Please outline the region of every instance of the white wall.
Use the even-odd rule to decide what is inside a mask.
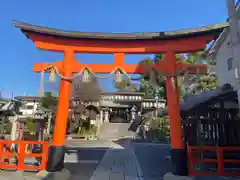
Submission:
[[[220,47],[217,52],[216,56],[217,64],[216,68],[216,72],[220,85],[227,83],[231,84],[234,87],[236,87],[236,81],[234,73],[234,69],[228,70],[227,61],[229,58],[233,56],[233,52],[232,47],[227,44],[230,44],[230,38],[229,33],[227,37],[225,40],[220,46]],[[240,19],[238,22],[239,29],[240,31]],[[240,9],[237,9],[238,13],[240,13]],[[239,50],[240,52],[240,49]]]
[[[236,85],[236,81],[234,75],[234,69],[228,70],[228,59],[232,57],[233,55],[232,48],[228,44],[230,40],[229,41],[229,36],[225,39],[224,43],[222,43],[216,55],[216,74],[218,78],[219,84],[222,85],[226,83],[228,83],[232,85],[234,88]]]
[[[38,102],[26,102],[25,101],[24,106],[20,107],[20,113],[21,111],[23,115],[30,115],[34,113],[37,109],[39,104]]]

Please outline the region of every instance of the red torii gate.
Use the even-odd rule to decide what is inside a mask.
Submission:
[[[146,67],[142,64],[124,64],[124,54],[152,54],[165,53],[165,61],[160,61],[158,65],[153,65],[152,68],[157,69],[162,72],[168,74],[166,80],[168,112],[170,121],[170,127],[171,145],[172,149],[171,154],[176,175],[188,175],[185,147],[183,140],[180,116],[179,99],[178,89],[176,87],[176,76],[176,72],[188,70],[191,73],[196,73],[197,69],[202,73],[206,73],[206,66],[202,65],[187,65],[182,62],[176,62],[176,53],[186,53],[199,51],[205,49],[207,43],[216,38],[222,31],[225,25],[220,24],[200,28],[170,32],[148,33],[127,34],[101,33],[71,32],[37,26],[20,22],[14,21],[14,26],[20,28],[25,35],[35,43],[36,48],[44,50],[64,53],[64,59],[53,64],[49,63],[34,63],[34,72],[41,72],[50,66],[55,66],[63,76],[71,78],[73,73],[78,72],[87,67],[96,73],[110,73],[117,67],[123,69],[126,73],[135,74],[141,74],[145,72]],[[59,100],[53,139],[52,145],[50,147],[47,168],[48,171],[58,171],[63,168],[65,150],[64,146],[67,122],[68,116],[69,100],[71,92],[72,82],[66,79],[61,79],[60,86]],[[97,53],[114,54],[114,64],[82,64],[75,59],[75,53]]]

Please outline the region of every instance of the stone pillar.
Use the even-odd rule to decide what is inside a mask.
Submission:
[[[49,113],[48,118],[48,120],[47,124],[48,122],[47,127],[47,135],[50,136],[51,128],[52,114],[53,113]]]
[[[104,120],[105,122],[109,122],[109,111],[110,110],[106,109],[104,115]]]
[[[136,112],[137,110],[135,106],[133,106],[131,110],[131,122],[135,121],[136,117]]]
[[[103,122],[103,117],[104,119],[103,114],[103,110],[101,108],[100,113],[100,126]]]
[[[35,122],[35,126],[36,132],[37,140],[40,141],[41,133],[41,125],[40,120],[39,122],[36,118]]]
[[[12,141],[16,140],[17,138],[17,125],[18,121],[17,123],[18,116],[17,115],[13,117],[12,121],[11,136],[12,137],[10,137]],[[15,144],[11,144],[11,149],[15,149]]]
[[[107,109],[105,112],[105,121],[108,122],[109,122],[109,113]]]

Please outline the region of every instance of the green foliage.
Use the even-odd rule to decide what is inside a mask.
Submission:
[[[165,78],[164,80],[165,77],[162,76],[157,73],[155,74],[155,78],[156,82],[151,82],[150,78],[149,80],[150,73],[149,75],[149,70],[147,67],[146,72],[146,73],[142,75],[142,76],[140,79],[140,87],[138,91],[140,92],[144,92],[146,98],[153,98],[157,96],[160,99],[166,99]],[[153,59],[148,58],[141,61],[141,63],[143,63],[146,65],[151,65],[160,61],[164,60],[165,58],[164,54],[156,54]]]
[[[151,134],[151,139],[153,139],[155,141],[167,141],[165,140],[169,139],[170,135],[170,129],[169,120],[167,116],[163,116],[165,117],[160,117],[154,118],[150,121],[149,128],[149,132],[147,133]]]
[[[159,63],[157,62],[159,61],[165,60],[165,55],[163,54],[156,54],[153,59],[154,64],[155,63]],[[185,60],[185,58],[184,54],[176,54],[176,59],[177,61],[181,60]]]
[[[116,89],[117,88],[119,91],[123,92],[121,91],[131,91],[129,92],[136,91],[137,89],[137,87],[135,83],[134,85],[128,77],[124,77],[121,82],[118,82],[114,81],[114,85]]]
[[[200,91],[204,91],[213,90],[217,88],[218,87],[218,83],[217,78],[216,76],[209,76],[203,75],[205,76],[201,76],[200,79],[200,83],[198,89]]]
[[[97,129],[97,127],[93,125],[91,125],[87,127],[83,125],[81,128],[81,130],[77,133],[80,135],[85,136],[92,135],[96,135]]]
[[[203,51],[201,52],[195,52],[189,53],[187,54],[187,58],[185,59],[185,63],[188,64],[201,64],[203,60],[207,60],[208,58],[207,54],[205,54],[207,53]]]
[[[7,117],[0,117],[0,127],[1,125],[0,129],[1,133],[7,134],[11,134],[12,123],[11,122]]]
[[[217,77],[213,75],[207,74],[209,75],[200,75],[200,78],[196,88],[192,93],[199,93],[205,91],[213,90],[217,88],[218,86],[218,84]],[[185,63],[190,64],[199,64],[203,63],[211,65],[213,65],[215,61],[210,56],[209,58],[205,52],[197,52],[195,53],[189,53],[186,60],[185,59]],[[181,95],[184,95],[185,93],[186,92],[182,91]],[[192,82],[195,83],[197,82]],[[210,66],[209,68],[211,68]]]
[[[126,78],[120,83],[118,84],[115,83],[115,87],[121,91],[134,91],[143,92],[145,93],[145,97],[149,98],[153,98],[157,95],[159,99],[167,99],[166,95],[165,78],[160,72],[156,72],[155,77],[155,82],[151,82],[150,77],[150,73],[149,73],[151,69],[148,68],[148,64],[150,68],[152,64],[165,60],[165,55],[163,54],[157,54],[152,58],[146,58],[141,61],[140,64],[144,64],[146,67],[145,73],[140,77],[140,86],[138,90],[134,84],[133,85],[130,79]],[[209,63],[210,65],[214,63],[215,61],[209,57],[207,55],[205,52],[196,52],[192,53],[188,53],[187,55],[181,54],[177,54],[176,57],[176,61],[181,60],[185,62],[187,64],[192,64],[192,65],[204,63]],[[201,92],[203,91],[216,89],[218,86],[218,84],[216,76],[206,75],[202,76],[202,74],[199,82],[191,82],[194,83],[198,83],[197,85],[196,92],[195,89],[192,93]],[[184,86],[183,81],[184,83],[184,77],[179,75],[178,80],[178,84],[180,93],[179,93],[181,98],[183,96],[187,93],[186,88],[191,85],[191,84]]]
[[[41,98],[40,102],[42,107],[49,109],[56,109],[57,103],[58,101],[56,97],[52,96],[52,93],[50,92],[46,92],[44,96]]]
[[[148,98],[153,98],[157,95],[160,99],[166,98],[165,89],[165,80],[163,79],[159,79],[158,84],[156,87],[153,83],[152,83],[146,80],[142,77],[140,79],[140,87],[138,91],[140,92],[144,92],[145,93],[145,97]]]
[[[27,123],[27,127],[30,133],[31,132],[36,132],[36,129],[35,120],[31,118],[28,118],[26,122]]]

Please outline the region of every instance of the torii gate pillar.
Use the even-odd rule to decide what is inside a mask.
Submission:
[[[49,149],[49,154],[48,161],[46,169],[49,171],[57,171],[63,169],[64,167],[65,145],[65,138],[67,126],[68,117],[69,109],[69,101],[71,94],[72,82],[68,80],[61,79],[60,84],[59,99],[56,117],[54,129],[54,134],[52,144]],[[74,66],[75,60],[75,53],[73,50],[69,49],[64,51],[64,58],[62,66],[62,74],[63,76],[71,78],[72,76],[72,67]]]
[[[179,91],[178,87],[177,78],[176,76],[167,76],[166,79],[167,99],[168,113],[170,122],[170,126],[171,148],[171,158],[173,166],[173,170],[175,174],[184,176],[188,174],[187,153],[183,140],[183,132],[181,122],[179,96]],[[170,74],[176,74],[177,70],[176,65],[176,56],[174,52],[168,51],[165,55],[166,61],[168,62],[167,64],[167,68]]]

